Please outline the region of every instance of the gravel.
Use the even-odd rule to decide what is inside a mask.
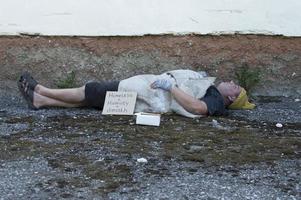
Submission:
[[[195,120],[171,116],[163,116],[161,127],[157,128],[133,125],[133,118],[121,118],[117,121],[110,121],[107,117],[101,116],[97,110],[85,109],[44,109],[36,111],[28,110],[21,98],[11,97],[5,97],[0,99],[0,145],[2,145],[2,153],[0,157],[0,199],[138,199],[301,199],[301,165],[300,152],[301,124],[301,102],[287,97],[278,97],[271,100],[256,98],[257,109],[250,111],[231,111],[228,117],[221,118],[212,118]],[[192,161],[184,160],[180,157],[184,150],[181,146],[187,146],[187,155],[194,155],[206,151],[206,145],[212,142],[211,136],[218,136],[230,140],[229,134],[243,129],[250,131],[254,130],[262,138],[269,137],[275,141],[282,141],[291,142],[294,147],[295,152],[288,152],[288,156],[282,155],[271,160],[241,164],[237,163],[208,163],[200,160]],[[209,125],[210,133],[205,141],[193,141],[193,133],[200,130],[190,130],[191,126],[201,128]],[[181,133],[188,141],[190,133],[192,138],[189,144],[179,141],[180,146],[171,146],[175,152],[166,152],[166,146],[176,144]],[[235,150],[236,146],[231,146],[226,141],[226,146],[218,146],[217,152],[223,150]],[[95,121],[95,125],[89,125],[90,121],[81,122],[87,118]],[[275,152],[272,147],[266,147],[263,153],[268,154],[270,149]],[[145,158],[147,162],[137,163],[138,158]],[[144,135],[146,130],[151,132],[156,136]],[[283,124],[282,128],[275,127],[277,123]],[[246,141],[241,141],[242,145],[248,147]],[[234,140],[233,145],[240,142]]]

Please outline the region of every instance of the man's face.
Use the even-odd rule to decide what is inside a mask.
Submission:
[[[222,94],[222,95],[226,97],[230,97],[232,102],[233,101],[239,96],[239,95],[241,91],[241,87],[233,82],[234,81],[231,81],[227,82],[222,82],[217,86],[219,90]]]

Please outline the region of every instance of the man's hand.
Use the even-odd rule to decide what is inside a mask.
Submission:
[[[151,84],[151,88],[155,89],[159,88],[164,90],[167,91],[171,91],[172,87],[172,85],[171,81],[164,79],[160,79],[155,81]]]

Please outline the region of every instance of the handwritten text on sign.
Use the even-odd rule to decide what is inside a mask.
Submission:
[[[136,102],[137,92],[107,92],[103,109],[102,114],[123,115],[132,115],[134,112],[135,104]]]

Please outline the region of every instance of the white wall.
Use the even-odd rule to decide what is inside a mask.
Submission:
[[[93,36],[126,35],[161,34],[168,33],[183,34],[188,33],[211,34],[240,32],[245,33],[280,34],[288,36],[301,36],[301,0],[0,0],[0,35],[15,35],[21,33],[48,35],[82,35]]]

